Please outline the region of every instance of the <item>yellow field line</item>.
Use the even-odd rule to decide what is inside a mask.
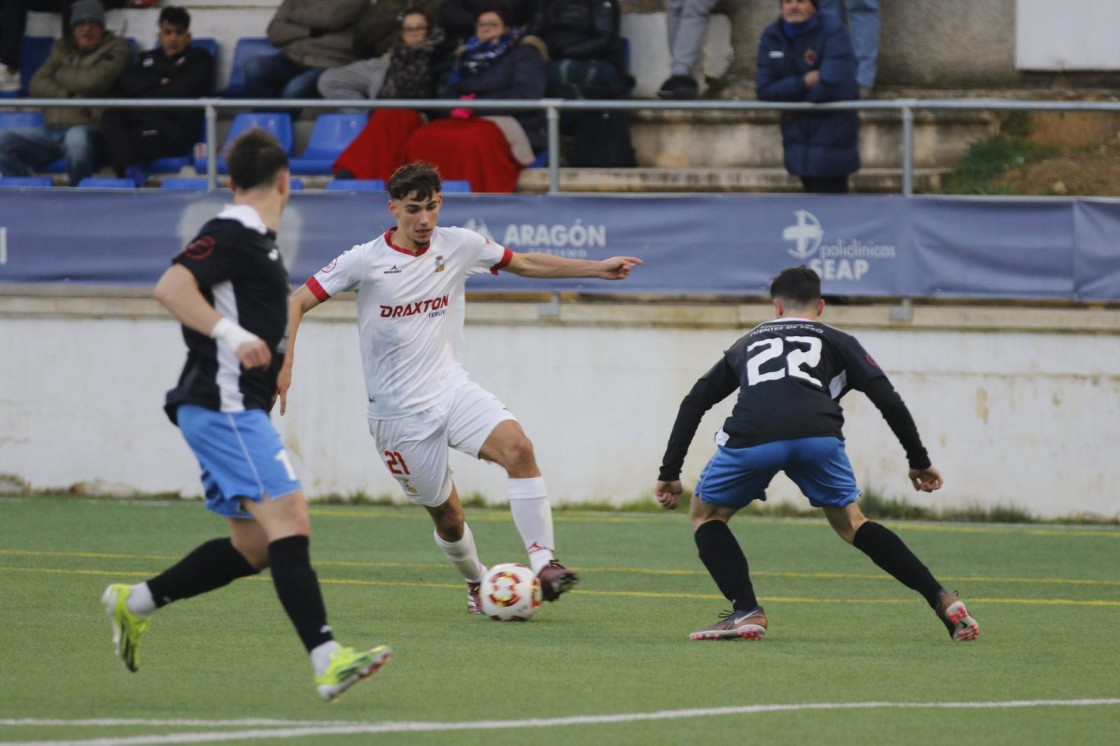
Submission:
[[[1075,525],[1034,527],[1030,524],[1014,525],[993,525],[882,520],[892,526],[918,531],[985,534],[1005,534],[1018,533],[1033,536],[1074,536],[1120,538],[1120,529],[1079,526]],[[313,517],[374,519],[387,518],[430,521],[426,512],[392,508],[368,508],[348,507],[311,508],[309,512]],[[662,523],[676,515],[686,516],[682,513],[612,515],[603,513],[582,514],[555,509],[554,520],[560,522],[623,524],[646,523]],[[753,520],[792,526],[804,526],[816,528],[826,524],[824,518],[786,518],[742,515],[733,526],[742,526]],[[469,510],[471,522],[497,522],[510,520],[509,513],[498,507]]]
[[[1090,599],[1086,600],[980,597],[970,597],[968,602],[1016,605],[1049,605],[1120,608],[1120,600],[1102,599]],[[462,583],[442,583],[391,581],[367,579],[320,578],[319,582],[325,585],[341,585],[375,587],[450,589],[461,589]],[[579,595],[641,598],[674,599],[721,600],[721,596],[712,594],[646,591],[590,590],[580,588]],[[100,569],[48,568],[33,568],[9,566],[0,566],[0,571],[26,573],[39,573],[61,575],[94,575],[116,577],[150,577],[152,572],[125,571]],[[837,604],[887,604],[912,603],[913,599],[902,598],[894,599],[828,598],[765,596],[761,599],[767,602]],[[270,578],[257,576],[243,579],[258,582],[270,582]]]
[[[1077,578],[1046,578],[979,576],[944,576],[944,582],[999,583],[1012,583],[1034,585],[1056,585],[1120,587],[1120,580]],[[174,562],[182,557],[167,555],[29,550],[12,550],[0,549],[0,555],[35,557],[65,557],[83,559],[158,560]],[[681,577],[707,577],[707,572],[702,568],[690,569],[622,567],[594,567],[580,566],[579,571],[597,575],[609,574]],[[801,579],[842,579],[851,580],[894,581],[891,577],[881,572],[855,573],[772,571],[752,571],[752,577],[763,577]],[[443,562],[376,562],[315,560],[314,566],[365,569],[444,569],[447,565]]]

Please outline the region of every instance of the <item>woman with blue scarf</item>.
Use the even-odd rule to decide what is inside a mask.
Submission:
[[[423,160],[436,164],[444,178],[469,180],[474,191],[513,192],[519,173],[547,143],[545,114],[540,110],[514,111],[472,110],[464,107],[453,110],[450,119],[439,119],[415,131],[407,142],[407,161]],[[478,14],[475,33],[457,53],[451,72],[440,89],[439,98],[467,100],[534,100],[544,98],[547,85],[546,63],[547,53],[544,42],[535,36],[525,36],[520,28],[512,26],[504,6],[496,6]]]
[[[839,19],[829,14],[817,14],[816,0],[780,0],[781,16],[762,32],[758,50],[756,84],[757,99],[765,101],[825,103],[831,101],[858,100],[857,66],[847,30]],[[847,193],[849,175],[859,170],[858,115],[856,111],[782,112],[781,124],[786,171],[800,178],[806,192],[829,193]]]

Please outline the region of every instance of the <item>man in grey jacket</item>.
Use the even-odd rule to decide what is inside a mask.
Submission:
[[[56,40],[47,59],[34,75],[29,85],[30,96],[38,98],[103,98],[109,96],[129,62],[131,51],[126,41],[105,28],[105,12],[99,0],[79,0],[71,6],[70,24],[72,36]],[[0,131],[0,174],[7,176],[30,176],[31,169],[47,165],[62,157],[66,158],[70,183],[72,187],[95,170],[101,138],[98,122],[102,111],[93,107],[49,107],[44,109],[44,126]]]
[[[267,55],[250,60],[245,67],[246,96],[250,98],[318,98],[317,83],[319,75],[326,69],[356,62],[354,51],[354,26],[369,4],[369,0],[284,0],[269,25],[267,35],[270,43],[280,51],[280,55]]]

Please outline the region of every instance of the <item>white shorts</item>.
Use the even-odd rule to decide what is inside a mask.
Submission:
[[[383,460],[390,472],[399,483],[410,502],[428,507],[438,507],[449,498],[452,488],[452,471],[449,464],[449,447],[476,458],[488,437],[501,422],[517,418],[493,395],[470,380],[447,392],[435,405],[417,414],[390,420],[369,420],[369,426]]]

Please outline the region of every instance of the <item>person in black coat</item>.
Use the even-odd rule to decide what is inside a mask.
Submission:
[[[214,76],[214,59],[206,50],[191,46],[190,15],[184,8],[169,6],[160,11],[158,47],[140,55],[120,78],[119,89],[122,96],[132,98],[194,99],[210,95]],[[101,124],[110,163],[118,176],[131,176],[139,187],[146,179],[141,163],[158,158],[184,155],[199,138],[204,112],[200,109],[142,108],[131,109],[111,108],[104,111]]]
[[[620,35],[621,15],[618,0],[540,0],[537,14],[528,32],[543,39],[548,49],[549,96],[565,98],[604,99],[626,97],[636,82],[627,74]]]
[[[834,15],[816,13],[816,0],[780,0],[781,16],[763,30],[758,49],[756,83],[756,98],[766,101],[823,103],[833,101],[859,100],[856,73],[856,63],[847,29]],[[858,113],[853,111],[805,112],[783,112],[781,120],[785,167],[789,173],[800,177],[806,192],[847,193],[849,175],[859,169],[858,132]]]

